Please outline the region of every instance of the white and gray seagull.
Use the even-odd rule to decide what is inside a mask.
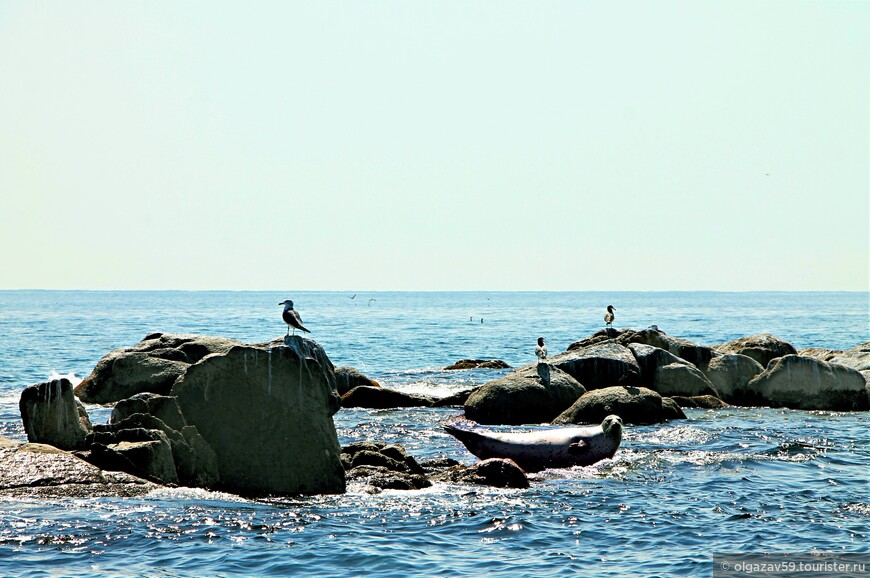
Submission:
[[[540,336],[537,340],[537,345],[535,348],[535,353],[540,362],[547,358],[547,348],[544,342],[544,338]]]
[[[299,329],[307,333],[311,332],[303,326],[301,317],[297,311],[293,307],[293,300],[286,300],[278,304],[284,306],[282,317],[288,327],[287,335],[290,335],[291,326],[293,329],[293,333],[295,336],[295,329]]]

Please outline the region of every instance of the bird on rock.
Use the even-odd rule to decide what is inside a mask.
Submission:
[[[607,309],[607,313],[605,315],[604,319],[607,326],[612,326],[612,322],[615,320],[614,308],[612,305],[608,305]]]
[[[286,300],[278,304],[284,306],[282,317],[285,323],[287,323],[288,327],[287,335],[290,335],[291,326],[293,329],[293,333],[295,336],[295,329],[299,329],[307,333],[311,332],[303,326],[301,317],[297,311],[293,307],[293,300]]]
[[[544,361],[547,357],[547,348],[544,342],[544,338],[540,336],[537,340],[537,344],[535,348],[535,354],[540,361]]]

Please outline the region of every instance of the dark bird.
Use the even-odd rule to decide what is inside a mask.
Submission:
[[[612,305],[608,305],[607,309],[607,313],[605,315],[604,319],[607,326],[612,326],[612,322],[615,320],[614,308]]]
[[[280,305],[284,305],[284,309],[282,315],[283,320],[287,323],[288,327],[287,335],[290,335],[291,326],[293,329],[293,333],[295,336],[295,329],[299,329],[307,333],[311,332],[303,326],[301,317],[297,311],[293,307],[293,300],[286,300],[278,304]]]
[[[352,300],[358,295],[356,294],[355,294],[352,296],[348,298]]]
[[[535,348],[535,353],[540,362],[547,358],[547,348],[544,342],[544,338],[540,336],[537,340],[537,344]]]

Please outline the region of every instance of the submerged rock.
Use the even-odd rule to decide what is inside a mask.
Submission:
[[[743,355],[750,357],[759,363],[762,367],[766,368],[771,360],[787,355],[792,355],[797,353],[794,347],[789,343],[777,337],[765,333],[744,337],[730,341],[715,347],[716,351],[723,353],[731,353]]]
[[[92,427],[85,409],[74,397],[72,384],[68,379],[62,378],[43,383],[32,385],[24,389],[20,397],[19,406],[23,423],[29,442],[48,444],[64,450],[83,449],[86,445],[86,438]]]
[[[488,360],[480,359],[462,359],[451,365],[444,368],[444,370],[456,370],[479,369],[508,369],[512,367],[501,359],[492,359]]]
[[[869,406],[865,379],[857,370],[807,357],[795,355],[787,355],[773,360],[765,370],[748,383],[747,388],[749,395],[757,400],[759,405],[809,410],[857,411],[868,410]]]
[[[717,409],[728,407],[731,407],[727,403],[717,397],[710,395],[704,395],[700,396],[693,396],[689,397],[679,396],[674,396],[670,397],[679,407],[684,408]]]
[[[189,368],[172,389],[187,423],[194,426],[216,453],[220,477],[219,486],[228,491],[246,495],[339,493],[345,491],[345,476],[340,460],[340,448],[332,416],[337,408],[332,364],[321,347],[314,341],[293,335],[288,341],[289,345],[275,347],[235,346],[225,353],[211,355]]]
[[[481,424],[498,425],[516,425],[548,422],[569,406],[587,390],[569,374],[551,367],[549,384],[543,383],[534,366],[524,368],[501,378],[485,384],[468,397],[464,405],[465,416]]]
[[[363,481],[369,485],[379,489],[416,490],[431,486],[431,482],[427,479],[425,470],[419,464],[402,446],[385,444],[378,442],[351,443],[342,449],[341,459],[350,480]]]
[[[530,487],[527,475],[513,460],[501,458],[490,458],[479,462],[471,466],[455,466],[432,477],[436,481],[453,483],[483,485],[504,488],[511,488],[524,489]]]
[[[99,361],[92,373],[75,388],[75,394],[86,403],[106,404],[116,402],[139,393],[150,392],[164,395],[168,394],[177,378],[181,376],[190,365],[213,353],[224,353],[241,342],[224,338],[203,336],[155,333],[147,335],[138,345],[113,350]]]
[[[49,498],[80,498],[141,496],[159,487],[143,479],[119,472],[105,472],[70,453],[45,444],[23,443],[0,437],[0,496],[20,499]]]
[[[341,401],[343,407],[350,408],[359,408],[385,409],[407,407],[429,407],[435,402],[435,398],[414,394],[406,393],[387,388],[379,387],[359,386],[342,396]]]
[[[624,387],[612,387],[590,391],[583,395],[569,408],[553,420],[553,424],[581,424],[585,423],[596,424],[601,423],[606,416],[612,414],[618,415],[627,424],[647,425],[660,423],[673,419],[686,419],[685,415],[676,403],[669,398],[664,398],[656,392],[646,388]]]

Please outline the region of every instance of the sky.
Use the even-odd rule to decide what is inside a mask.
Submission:
[[[870,281],[870,2],[765,1],[545,1],[91,2],[0,0],[0,289],[365,290],[637,290],[833,290],[868,291]]]

